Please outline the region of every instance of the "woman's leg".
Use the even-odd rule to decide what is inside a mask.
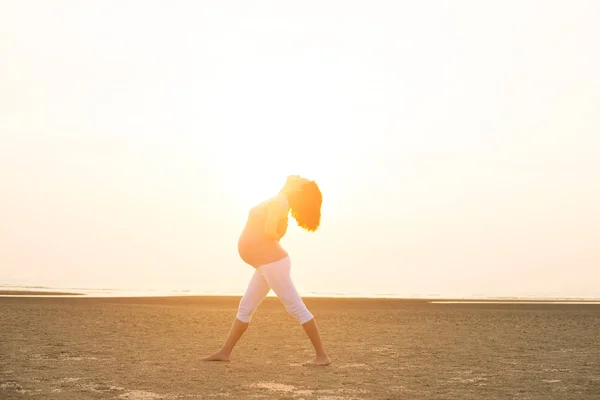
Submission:
[[[270,289],[264,277],[256,270],[251,279],[247,289],[239,304],[237,316],[232,325],[226,340],[220,349],[215,353],[209,356],[202,358],[203,361],[230,361],[232,351],[239,340],[247,329],[250,321],[254,312],[266,297]]]
[[[320,336],[320,333],[318,327],[314,318],[313,318],[302,325],[304,330],[309,338],[312,344],[315,349],[316,355],[315,359],[311,361],[305,363],[305,365],[315,365],[317,366],[330,364],[330,361],[324,348],[323,342]]]
[[[291,263],[289,257],[277,262],[260,267],[258,270],[263,276],[267,283],[273,290],[284,305],[289,313],[302,325],[314,348],[316,353],[315,359],[304,364],[306,365],[328,365],[330,361],[325,350],[316,322],[313,316],[306,307],[295,287],[291,278]]]

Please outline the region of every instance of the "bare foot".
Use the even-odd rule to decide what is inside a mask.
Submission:
[[[330,364],[330,360],[328,356],[324,355],[326,356],[316,356],[314,360],[303,363],[304,366],[326,366]]]
[[[230,362],[231,360],[230,355],[223,354],[223,353],[219,351],[209,356],[201,358],[200,360],[203,361],[213,361]]]

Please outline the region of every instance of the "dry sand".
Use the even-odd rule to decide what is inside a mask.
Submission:
[[[302,330],[274,298],[268,298],[255,315],[255,319],[229,364],[199,362],[198,358],[218,348],[235,314],[238,298],[184,297],[172,298],[12,298],[0,298],[0,399],[127,399],[132,400],[177,399],[300,399],[310,400],[379,399],[600,399],[600,306],[571,304],[430,304],[422,301],[345,299],[306,299],[306,303],[316,316],[333,360],[332,366],[322,368],[303,367],[299,364],[312,356],[311,348]]]

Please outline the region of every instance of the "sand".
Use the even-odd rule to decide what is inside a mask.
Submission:
[[[72,296],[76,296],[83,295],[80,293],[67,292],[51,291],[44,291],[22,290],[0,290],[0,296],[66,296],[64,295]]]
[[[600,306],[573,304],[432,304],[422,301],[346,299],[306,299],[306,303],[316,316],[333,361],[331,366],[323,368],[304,367],[300,364],[312,356],[311,348],[302,330],[275,298],[268,298],[255,315],[254,322],[238,347],[232,363],[201,363],[198,358],[216,349],[224,338],[235,314],[238,298],[185,297],[151,298],[52,298],[2,297],[0,301],[0,399],[128,399],[132,400],[167,399],[297,399],[314,400],[395,399],[600,399]]]

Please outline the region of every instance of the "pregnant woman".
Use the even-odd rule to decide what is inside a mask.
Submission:
[[[289,176],[278,195],[261,203],[250,210],[246,225],[240,237],[238,245],[239,254],[244,262],[252,266],[255,270],[248,287],[239,304],[238,312],[225,342],[217,352],[201,360],[208,361],[230,361],[231,354],[235,346],[248,327],[254,312],[272,289],[284,305],[288,312],[302,325],[316,352],[316,358],[304,365],[319,366],[329,365],[330,361],[325,351],[315,319],[304,304],[293,283],[290,275],[291,263],[289,255],[281,246],[279,242],[286,232],[290,212],[300,227],[311,232],[316,231],[320,224],[322,195],[316,183],[298,176]]]

